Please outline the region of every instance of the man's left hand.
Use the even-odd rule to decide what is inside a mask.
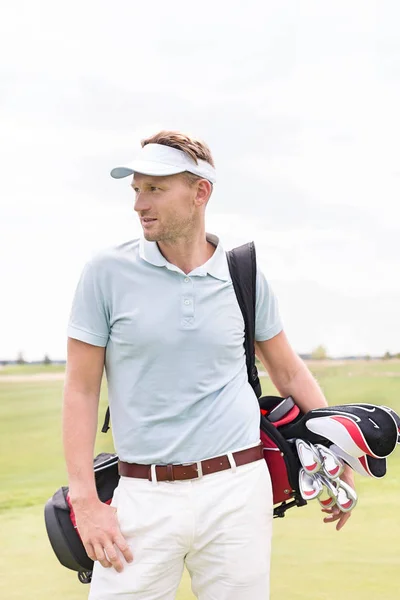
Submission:
[[[336,530],[339,531],[346,523],[351,516],[351,512],[343,512],[336,506],[328,509],[322,509],[322,512],[326,513],[330,516],[324,518],[324,523],[328,523],[337,522],[336,526]],[[343,473],[340,478],[342,480],[346,483],[350,485],[354,490],[355,487],[353,471],[347,464]]]

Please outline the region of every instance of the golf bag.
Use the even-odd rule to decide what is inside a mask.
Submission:
[[[307,503],[298,490],[300,462],[295,447],[294,440],[287,439],[283,433],[285,425],[295,422],[301,415],[300,409],[294,402],[291,397],[285,398],[270,396],[264,396],[259,399],[261,416],[260,421],[260,438],[263,444],[264,456],[270,473],[272,485],[274,510],[274,517],[284,517],[287,509],[296,506],[303,506]]]
[[[256,296],[256,256],[254,243],[251,242],[227,252],[227,259],[234,290],[243,316],[245,327],[245,338],[244,342],[248,380],[258,398],[260,407],[260,436],[264,449],[264,456],[270,472],[273,493],[274,517],[283,517],[287,509],[296,506],[303,506],[307,503],[298,492],[298,476],[300,463],[292,443],[286,440],[278,429],[299,418],[300,411],[291,398],[283,398],[272,396],[261,397],[262,392],[255,360],[255,318]]]
[[[304,506],[306,502],[297,491],[298,484],[299,460],[291,442],[280,433],[280,428],[299,418],[300,411],[291,398],[282,398],[271,396],[261,397],[261,387],[255,362],[255,346],[256,256],[253,242],[227,252],[228,265],[237,299],[243,315],[245,327],[245,350],[248,379],[260,403],[260,437],[264,447],[264,454],[271,476],[275,517],[283,517],[287,509],[293,506]],[[78,572],[79,580],[83,583],[90,583],[93,562],[87,555],[77,529],[74,512],[69,499],[69,490],[66,485],[57,490],[45,505],[45,522],[48,536],[54,552],[62,565]],[[94,470],[97,492],[101,502],[110,503],[119,479],[117,455],[101,453],[94,460]],[[107,432],[109,428],[110,412],[107,408],[102,432]]]
[[[93,566],[93,561],[88,557],[77,528],[74,512],[69,497],[69,489],[66,485],[57,490],[53,496],[47,501],[44,511],[46,529],[53,550],[61,564],[71,570],[78,571],[78,578],[83,583],[90,583]],[[100,500],[110,505],[114,491],[118,484],[119,479],[118,466],[118,458],[116,454],[100,453],[94,460],[94,473],[97,492]]]

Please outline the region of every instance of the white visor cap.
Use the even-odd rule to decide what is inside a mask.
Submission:
[[[121,167],[117,167],[111,170],[111,177],[118,179],[123,178],[136,173],[155,176],[166,176],[181,173],[186,171],[208,180],[214,184],[216,180],[216,171],[209,163],[199,158],[197,163],[183,151],[160,144],[153,144],[151,143],[146,145],[139,151],[130,165]]]

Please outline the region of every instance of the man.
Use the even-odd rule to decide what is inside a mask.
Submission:
[[[95,563],[89,599],[173,600],[185,564],[191,576],[193,593],[201,600],[262,600],[269,598],[269,569],[273,505],[269,473],[259,445],[259,412],[257,400],[247,378],[244,349],[244,324],[231,282],[225,254],[216,236],[205,233],[205,211],[215,183],[215,168],[208,146],[181,133],[165,131],[142,141],[142,148],[131,166],[115,168],[111,173],[115,179],[131,175],[137,213],[143,229],[143,237],[103,252],[86,265],[77,288],[70,318],[63,421],[64,444],[72,503],[85,549]],[[303,411],[326,405],[326,400],[309,371],[290,346],[283,331],[274,294],[261,271],[257,270],[256,351],[281,396],[291,395]],[[101,503],[96,494],[92,467],[100,388],[104,365],[107,377],[113,436],[120,463],[121,479],[110,506]],[[350,516],[331,509],[325,522],[336,522],[339,530]]]

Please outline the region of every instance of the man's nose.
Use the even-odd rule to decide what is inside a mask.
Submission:
[[[134,205],[134,210],[139,212],[140,211],[144,211],[149,209],[150,208],[150,204],[148,200],[148,196],[145,194],[138,192],[136,195]]]

